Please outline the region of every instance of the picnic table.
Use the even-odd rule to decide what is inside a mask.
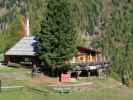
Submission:
[[[68,93],[72,92],[72,89],[69,87],[57,87],[53,89],[55,90],[55,91],[62,94],[63,93]]]

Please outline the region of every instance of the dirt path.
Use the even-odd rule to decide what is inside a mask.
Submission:
[[[53,78],[46,76],[42,75],[44,76],[36,77],[38,78],[33,78],[30,82],[30,83],[37,84],[60,84],[60,81],[59,83],[58,78]]]

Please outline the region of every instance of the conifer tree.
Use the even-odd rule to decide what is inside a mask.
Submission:
[[[65,64],[64,63],[72,58],[76,50],[76,36],[77,36],[73,29],[73,26],[71,18],[69,4],[67,1],[68,0],[48,0],[47,11],[47,13],[43,20],[41,24],[41,30],[39,34],[38,35],[39,43],[38,48],[39,46],[40,56],[41,60],[45,63],[44,64],[53,68],[58,67],[63,67],[61,66]]]

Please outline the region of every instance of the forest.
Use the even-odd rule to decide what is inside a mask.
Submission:
[[[128,84],[129,80],[133,80],[133,43],[133,6],[133,0],[67,0],[69,4],[71,20],[75,34],[78,34],[77,38],[78,42],[78,45],[83,45],[87,47],[91,46],[95,48],[99,49],[103,51],[104,55],[110,59],[112,67],[112,76],[123,82],[124,84]],[[44,19],[47,13],[47,2],[50,0],[1,0],[0,3],[0,53],[3,53],[2,54],[18,41],[21,37],[22,29],[21,23],[23,15],[24,16],[28,16],[30,20],[30,31],[32,35],[37,35],[41,30],[41,23]]]

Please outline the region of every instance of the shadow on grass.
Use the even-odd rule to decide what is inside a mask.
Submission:
[[[30,87],[26,87],[26,90],[33,93],[41,95],[46,95],[44,96],[50,95],[51,91],[46,89],[47,90],[41,90],[37,88]]]

